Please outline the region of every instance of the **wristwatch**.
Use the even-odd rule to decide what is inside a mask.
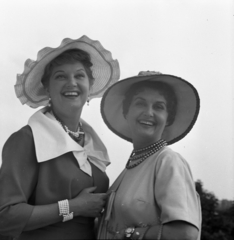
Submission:
[[[134,227],[130,227],[126,229],[125,232],[125,239],[131,239],[132,236],[135,230],[135,228]]]

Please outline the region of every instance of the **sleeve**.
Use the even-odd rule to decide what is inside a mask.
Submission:
[[[176,220],[185,221],[191,224],[200,229],[201,216],[200,213],[200,204],[197,193],[195,189],[195,186],[189,166],[187,163],[179,154],[172,151],[166,151],[161,153],[160,158],[156,167],[155,197],[158,205],[161,210],[161,220],[163,224]]]
[[[2,165],[0,171],[0,234],[16,237],[20,235],[32,213],[33,206],[28,204],[28,200],[32,194],[37,182],[38,168],[38,164],[36,160],[34,144],[33,138],[30,127],[26,126],[17,132],[11,135],[3,147],[2,158]]]

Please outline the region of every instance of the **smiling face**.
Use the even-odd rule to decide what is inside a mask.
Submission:
[[[146,88],[134,96],[129,107],[129,109],[125,117],[128,123],[129,128],[131,132],[134,148],[138,149],[149,145],[161,139],[164,129],[167,123],[168,114],[167,107],[167,102],[164,97],[164,96],[160,94],[157,90],[153,90],[148,88]]]
[[[59,117],[65,115],[75,112],[81,114],[82,109],[88,97],[90,89],[90,82],[88,76],[82,63],[78,62],[74,62],[76,63],[64,64],[59,66],[55,66],[52,70],[50,77],[49,82],[47,89],[48,95],[50,96],[54,113]]]

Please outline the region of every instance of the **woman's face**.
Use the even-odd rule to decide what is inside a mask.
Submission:
[[[163,95],[161,95],[158,91],[150,89],[146,89],[139,93],[134,96],[130,105],[126,118],[131,132],[133,143],[135,148],[141,148],[149,145],[161,139],[164,129],[166,125],[168,116],[167,107],[167,103]]]
[[[64,64],[60,66],[57,66],[52,69],[51,76],[49,80],[49,85],[47,90],[52,102],[52,107],[55,113],[59,115],[64,114],[75,111],[79,111],[81,112],[84,105],[87,100],[89,94],[90,88],[90,82],[84,67],[80,62],[69,64]]]

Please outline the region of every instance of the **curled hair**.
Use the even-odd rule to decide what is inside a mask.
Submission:
[[[91,67],[93,66],[90,55],[86,52],[80,49],[70,49],[66,51],[65,51],[49,62],[46,66],[41,81],[44,87],[47,87],[49,83],[49,80],[51,76],[52,71],[54,67],[60,66],[64,64],[72,64],[78,62],[82,63],[82,64],[84,67],[86,72],[89,79],[89,81],[94,80],[94,76],[93,78]]]
[[[132,101],[134,96],[138,94],[146,89],[151,89],[157,91],[164,97],[166,101],[167,111],[168,113],[167,126],[172,125],[174,121],[176,115],[177,107],[177,98],[174,89],[168,84],[163,82],[157,81],[152,81],[146,80],[148,81],[144,81],[138,82],[134,84],[129,88],[125,94],[125,97],[123,101],[123,114],[125,118],[127,114]]]

